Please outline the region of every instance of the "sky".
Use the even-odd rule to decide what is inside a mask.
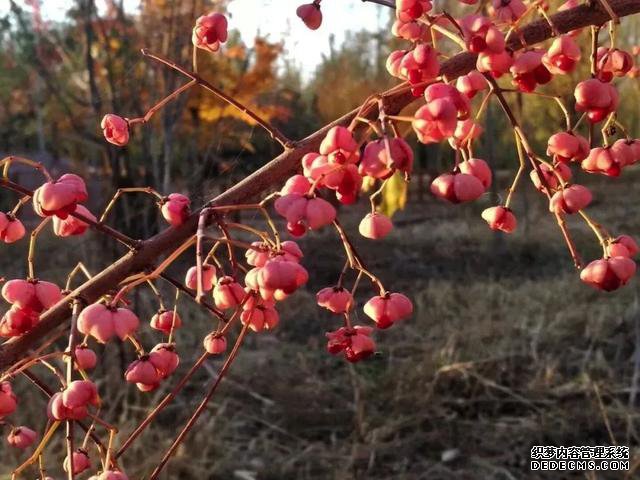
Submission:
[[[388,8],[369,3],[364,3],[360,0],[326,0],[322,1],[323,25],[316,31],[309,30],[295,14],[297,6],[311,0],[234,0],[229,3],[230,26],[239,30],[246,41],[251,41],[257,32],[263,35],[268,35],[270,42],[283,39],[290,58],[303,67],[305,73],[313,72],[315,66],[320,62],[322,54],[329,52],[329,39],[331,34],[335,35],[337,45],[341,45],[346,31],[367,28],[375,30],[387,23],[389,16]]]
[[[251,44],[257,32],[273,42],[284,40],[284,46],[289,58],[299,65],[306,76],[311,75],[325,53],[329,52],[329,39],[331,34],[335,35],[336,45],[341,45],[346,31],[366,28],[374,30],[385,25],[389,17],[388,8],[369,3],[365,3],[361,0],[326,0],[322,1],[323,24],[317,31],[308,30],[295,13],[298,5],[312,0],[231,0],[228,7],[230,29],[237,29],[246,43]],[[45,19],[57,21],[64,20],[66,12],[71,2],[67,0],[42,0],[42,12]],[[134,13],[140,0],[125,0],[125,7],[128,12]],[[6,13],[8,6],[2,6],[6,0],[0,0],[0,13]],[[103,1],[97,0],[98,7]],[[23,4],[25,0],[17,0]]]

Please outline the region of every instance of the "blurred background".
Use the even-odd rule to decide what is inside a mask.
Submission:
[[[379,352],[370,360],[353,366],[326,354],[324,332],[339,327],[337,320],[315,306],[314,292],[335,282],[344,261],[338,239],[329,231],[310,234],[301,242],[311,276],[308,286],[282,305],[280,327],[273,333],[251,336],[218,395],[169,466],[163,478],[263,480],[288,479],[590,479],[625,478],[622,473],[560,473],[544,476],[528,470],[531,445],[630,445],[632,469],[626,478],[636,478],[639,461],[640,304],[637,280],[618,292],[603,295],[581,284],[544,199],[525,181],[514,199],[519,229],[507,238],[489,231],[479,212],[500,200],[518,164],[512,136],[497,105],[492,105],[483,120],[485,133],[476,147],[476,155],[489,161],[496,175],[493,192],[472,205],[454,207],[435,201],[427,191],[430,179],[451,164],[450,147],[413,144],[417,162],[411,187],[390,189],[385,199],[397,227],[387,239],[374,243],[353,235],[363,257],[391,290],[404,292],[414,300],[417,314],[410,320],[376,336]],[[135,118],[185,81],[173,72],[140,56],[143,46],[188,67],[191,61],[190,32],[195,18],[212,8],[230,15],[230,39],[217,56],[200,55],[201,75],[275,123],[289,138],[302,138],[358,105],[371,94],[396,84],[383,65],[390,50],[401,47],[390,35],[391,11],[359,0],[324,0],[324,24],[316,33],[306,29],[295,15],[297,0],[75,0],[71,1],[5,0],[0,5],[0,154],[19,154],[43,162],[55,175],[72,170],[87,179],[91,192],[90,209],[98,214],[118,187],[152,186],[164,193],[186,192],[196,207],[279,154],[278,146],[236,111],[197,89],[169,104],[147,126],[136,128],[128,148],[115,148],[104,142],[98,123],[106,112]],[[141,394],[120,377],[135,354],[129,346],[113,343],[97,349],[104,359],[94,376],[106,401],[103,417],[129,432],[173,384],[169,381],[153,394]],[[122,465],[133,480],[147,475],[200,400],[204,384],[212,381],[220,362],[214,358],[124,458]],[[594,193],[593,216],[613,233],[640,237],[638,170],[635,166],[615,180],[573,171]],[[81,259],[94,274],[122,255],[122,248],[95,234],[62,241],[48,232],[40,237],[36,266],[40,278],[63,283],[69,269]],[[509,100],[539,153],[544,153],[547,138],[565,124],[556,104],[541,97],[512,95]],[[146,239],[164,226],[150,197],[125,196],[109,222],[133,237]],[[213,328],[213,321],[183,298],[178,307],[186,327],[176,333],[183,364],[172,379],[176,380],[201,353],[200,339]],[[45,398],[23,381],[15,381],[22,405],[14,421],[43,432]],[[629,78],[617,81],[621,94],[620,118],[634,136],[639,136],[640,80]],[[6,279],[26,276],[26,240],[2,249],[0,272]],[[580,253],[588,260],[598,257],[599,246],[583,224],[569,220]],[[573,86],[589,72],[585,61],[573,76],[557,79],[543,91],[561,95],[571,105]],[[150,319],[159,305],[144,288],[131,297],[142,320]],[[640,43],[639,19],[625,18],[619,36],[622,47]],[[368,207],[365,200],[343,212],[346,227],[353,232]],[[48,448],[50,474],[61,479],[62,441]],[[1,444],[0,478],[24,457]],[[29,187],[37,186],[38,178],[18,167],[12,178]],[[172,266],[172,275],[180,278],[193,260],[187,257]],[[0,191],[0,209],[9,210],[18,198]],[[149,348],[161,337],[147,327],[140,335]],[[37,222],[25,208],[20,216],[30,228]],[[579,40],[586,55],[589,36],[583,33]],[[373,294],[367,287],[361,290],[362,301]],[[241,220],[248,223],[259,220],[246,213]],[[161,288],[170,304],[171,288]],[[456,11],[450,2],[434,2]]]

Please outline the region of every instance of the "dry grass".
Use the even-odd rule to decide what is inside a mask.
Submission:
[[[398,217],[399,227],[388,240],[375,244],[357,239],[364,258],[392,289],[409,293],[416,303],[416,317],[377,336],[379,352],[371,361],[352,366],[325,354],[323,332],[336,326],[338,321],[314,307],[313,292],[334,281],[343,261],[338,243],[327,233],[305,239],[306,265],[312,273],[311,285],[283,305],[281,325],[274,334],[251,336],[220,393],[169,466],[163,478],[265,480],[305,479],[472,480],[623,478],[621,474],[560,473],[543,477],[529,471],[529,450],[532,445],[590,445],[618,443],[630,446],[638,460],[638,421],[634,361],[640,342],[640,312],[637,279],[627,288],[606,296],[581,285],[554,225],[544,216],[542,200],[529,190],[527,217],[515,235],[506,239],[492,235],[478,217],[483,205],[454,208],[430,200],[414,205]],[[211,381],[221,361],[212,359],[174,406],[168,408],[123,459],[123,466],[134,480],[148,474],[202,395],[202,385]],[[155,394],[142,395],[119,379],[133,352],[111,343],[96,377],[106,401],[105,416],[128,432],[170,385]],[[593,214],[614,231],[640,235],[640,220],[634,212],[640,193],[634,183],[637,173],[616,182],[588,177],[602,202],[594,205]],[[200,352],[200,338],[210,328],[202,313],[188,306],[184,311],[185,327],[178,334],[183,360],[178,376]],[[17,420],[42,428],[43,399],[20,381],[21,409]],[[578,243],[587,259],[597,256],[597,249],[587,231],[573,222]],[[140,294],[136,311],[151,311],[153,300]],[[14,454],[2,453],[2,470],[15,463]],[[144,335],[146,346],[158,340],[148,329]],[[359,220],[355,215],[346,222],[352,226]],[[520,196],[516,209],[523,212]]]

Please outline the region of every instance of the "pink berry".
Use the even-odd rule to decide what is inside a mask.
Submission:
[[[77,368],[84,370],[91,370],[96,367],[97,361],[97,357],[94,351],[90,349],[85,345],[78,345],[75,349],[75,356],[76,364]]]
[[[294,175],[287,180],[284,185],[280,192],[281,195],[295,194],[300,195],[306,195],[309,191],[311,187],[311,183],[305,176],[301,175]],[[315,153],[316,156],[313,158],[321,157]]]
[[[89,227],[89,224],[69,214],[64,220],[55,215],[53,218],[53,226],[54,234],[61,237],[78,236],[84,234]],[[82,215],[87,218],[96,222],[96,218],[87,208],[82,205],[77,205],[74,212]]]
[[[607,256],[612,257],[624,257],[631,258],[631,254],[626,246],[620,243],[615,243],[611,243],[606,246]]]
[[[29,310],[33,312],[39,313],[50,308],[63,298],[58,286],[50,282],[39,280],[10,280],[4,284],[2,291],[2,295],[6,301],[22,309]]]
[[[485,209],[482,213],[482,217],[488,224],[491,229],[502,231],[506,233],[510,233],[514,231],[517,225],[516,218],[510,209],[502,206],[496,206]]]
[[[211,333],[204,338],[203,344],[205,349],[209,354],[213,355],[217,355],[225,352],[227,348],[227,339],[223,336],[219,336],[215,333]]]
[[[180,362],[178,354],[176,352],[173,344],[163,343],[158,343],[151,351],[149,355],[149,360],[156,369],[160,378],[163,379],[171,375],[177,368]]]
[[[379,139],[368,143],[365,148],[362,160],[359,166],[359,173],[373,178],[385,179],[391,176],[393,172],[393,170],[387,166],[386,158],[387,156],[385,145],[383,140]]]
[[[328,352],[334,355],[342,352],[347,361],[354,363],[364,359],[372,355],[375,351],[375,342],[370,338],[373,328],[362,326],[356,326],[352,328],[342,327],[335,331],[325,333],[328,340],[327,347]]]
[[[632,164],[634,164],[640,161],[640,139],[635,139],[630,141],[630,146],[633,153],[633,160]]]
[[[469,50],[475,53],[498,54],[505,52],[506,45],[504,36],[501,31],[497,28],[489,18],[475,14],[471,14],[460,19],[460,25],[463,31],[465,40]]]
[[[60,421],[65,420],[83,420],[88,414],[88,409],[86,405],[71,408],[64,405],[62,396],[62,392],[56,392],[51,398],[48,404],[47,410],[48,416],[51,420],[56,420]]]
[[[307,179],[308,186],[306,190],[302,189],[295,191],[289,191],[283,192],[281,189],[281,193],[285,194],[288,193],[295,193],[304,194],[308,192],[311,185],[308,179],[312,177],[311,171],[312,171],[314,163],[318,158],[325,157],[316,152],[309,152],[302,157],[301,162],[303,169],[303,175],[300,176]],[[294,175],[295,178],[299,175]]]
[[[76,380],[69,383],[62,393],[62,402],[65,407],[72,409],[85,406],[98,404],[98,394],[96,386],[94,383],[88,380]]]
[[[277,212],[287,220],[288,224],[288,228],[291,233],[297,236],[305,233],[307,229],[316,230],[332,223],[336,216],[335,208],[328,202],[321,198],[309,198],[306,196],[295,194],[288,194],[277,199],[274,206]]]
[[[633,163],[633,152],[630,146],[625,140],[622,139],[615,142],[613,146],[603,148],[599,147],[592,149],[586,159],[583,160],[581,164],[582,169],[591,173],[600,173],[609,176],[615,177],[619,176],[623,167]]]
[[[16,409],[18,401],[16,397],[12,390],[11,384],[7,381],[2,381],[4,382],[0,382],[0,420],[9,415],[13,413]]]
[[[573,38],[569,35],[562,35],[554,39],[554,40],[542,59],[545,66],[553,75],[566,74],[571,73],[575,68],[581,57],[580,49]]]
[[[39,320],[39,314],[29,309],[23,309],[16,305],[13,305],[3,316],[0,322],[0,337],[10,338],[13,337],[17,337],[32,329]]]
[[[270,307],[275,307],[275,299],[265,299],[256,292],[249,287],[246,288],[248,295],[246,300],[243,306],[243,310],[250,310],[255,308],[259,306]]]
[[[514,22],[524,15],[527,10],[527,8],[521,0],[492,0],[490,9],[490,13],[495,20],[499,22],[508,23]]]
[[[560,132],[551,136],[548,141],[547,148],[547,155],[552,155],[556,161],[564,162],[581,161],[585,159],[588,155],[590,150],[588,140],[582,136],[571,132]]]
[[[13,215],[9,213],[7,214],[0,212],[0,240],[8,244],[13,243],[23,238],[26,232],[26,230],[22,222]]]
[[[162,201],[161,211],[164,218],[169,224],[175,227],[181,225],[190,215],[190,199],[184,195],[177,193],[171,194]]]
[[[455,107],[457,115],[457,120],[464,120],[469,117],[471,108],[468,97],[462,94],[452,85],[439,82],[428,86],[424,93],[425,100],[429,103],[442,99],[451,102]]]
[[[278,256],[268,260],[263,267],[255,267],[255,285],[247,285],[252,287],[257,286],[260,291],[273,292],[280,290],[287,295],[292,293],[307,282],[308,278],[308,273],[298,262],[289,261],[282,256]]]
[[[269,331],[274,329],[279,322],[279,314],[272,305],[268,303],[266,304],[260,305],[244,309],[240,318],[243,325],[249,324],[250,329],[255,332],[261,332],[265,330]]]
[[[340,126],[335,126],[330,129],[321,143],[319,150],[320,154],[327,156],[330,163],[344,164],[347,163],[356,163],[358,160],[358,145],[351,131],[344,127]]]
[[[217,284],[213,290],[213,297],[215,305],[219,308],[223,310],[235,307],[240,305],[245,296],[245,292],[242,286],[232,277],[228,276],[224,276],[218,280]]]
[[[337,184],[333,185],[326,184],[324,185],[336,191],[336,198],[341,204],[349,205],[355,202],[361,189],[363,180],[361,175],[358,172],[358,167],[352,164],[348,164],[339,169],[340,174],[340,178]]]
[[[50,181],[39,187],[33,194],[33,204],[35,212],[42,217],[52,216],[54,215],[62,219],[66,219],[68,215],[76,209],[76,204],[87,200],[88,196],[84,181],[78,176],[74,174],[65,174],[56,181]]]
[[[7,437],[7,441],[10,446],[20,449],[25,449],[31,446],[35,441],[37,437],[37,433],[33,430],[29,428],[24,426],[20,426],[12,429]]]
[[[509,51],[505,50],[498,53],[490,52],[481,52],[478,56],[476,63],[476,68],[479,72],[490,73],[494,78],[498,78],[507,73],[513,64],[513,56]]]
[[[83,309],[78,318],[78,329],[82,334],[91,336],[101,343],[106,343],[116,334],[121,340],[125,340],[129,335],[137,330],[139,323],[138,317],[129,309],[111,306],[98,303],[95,303]]]
[[[513,78],[513,82],[522,92],[529,92],[534,91],[538,84],[543,84],[547,83],[551,80],[552,76],[542,63],[543,53],[540,49],[532,49],[524,52],[517,56],[510,69]]]
[[[362,220],[359,225],[359,233],[366,238],[373,239],[380,239],[385,237],[390,233],[393,228],[393,225],[390,219],[386,216],[376,212],[367,214]]]
[[[621,235],[612,240],[611,246],[615,245],[624,247],[627,251],[627,255],[623,255],[631,258],[636,256],[640,252],[640,248],[637,243],[633,238],[628,235]],[[610,253],[610,256],[617,256],[619,255],[614,255]]]
[[[192,42],[194,46],[208,51],[212,53],[218,51],[220,44],[226,42],[228,35],[228,23],[226,17],[219,13],[209,13],[211,14],[201,16],[197,19],[192,34]]]
[[[481,181],[473,175],[461,173],[444,173],[432,181],[430,189],[432,193],[438,197],[453,203],[461,203],[475,200],[485,193],[485,189]]]
[[[450,145],[455,149],[459,149],[463,148],[466,149],[470,147],[472,142],[482,134],[483,128],[477,123],[470,119],[459,121],[457,123],[456,129],[453,135],[449,140]]]
[[[456,80],[456,87],[460,92],[464,94],[469,98],[473,98],[477,93],[479,91],[487,89],[489,86],[488,82],[482,74],[476,70],[472,70],[469,74],[461,76]]]
[[[559,214],[573,214],[585,208],[591,203],[592,195],[588,188],[575,184],[559,190],[553,195],[550,201],[550,211]]]
[[[263,276],[264,276],[263,267],[257,267],[248,271],[245,277],[245,282],[248,292],[257,292],[262,299],[270,301],[283,300],[290,294],[281,289],[266,288]]]
[[[611,84],[603,82],[597,79],[588,79],[578,84],[575,89],[574,94],[576,101],[576,110],[579,112],[586,112],[589,119],[592,123],[600,122],[617,108],[619,100],[618,92]]]
[[[158,330],[166,334],[170,334],[172,330],[178,330],[182,325],[182,321],[180,317],[176,312],[175,316],[173,311],[160,310],[154,315],[151,320],[150,325],[153,329]]]
[[[571,170],[563,161],[555,164],[551,167],[544,163],[539,165],[539,169],[545,182],[541,181],[537,170],[533,169],[530,173],[531,180],[536,188],[542,193],[546,193],[546,187],[548,187],[553,193],[562,183],[560,179],[565,182],[569,181],[572,176]]]
[[[106,114],[101,121],[101,127],[105,138],[108,142],[118,146],[125,146],[128,144],[130,136],[129,129],[129,125],[126,119],[114,114]]]
[[[399,38],[411,41],[416,42],[422,39],[429,40],[429,29],[427,26],[416,21],[412,21],[404,22],[400,20],[395,20],[391,30],[393,35]]]
[[[205,292],[212,290],[216,281],[216,267],[208,264],[203,264],[202,269],[202,287]],[[197,265],[189,268],[185,277],[185,285],[190,289],[197,290]]]
[[[248,264],[252,266],[262,267],[271,256],[271,248],[264,242],[260,242],[256,241],[251,244],[251,248],[248,248],[245,253],[245,257]]]
[[[469,160],[461,162],[458,167],[461,173],[471,175],[477,178],[482,184],[485,190],[490,187],[492,180],[492,173],[490,168],[486,161],[476,158],[470,158]]]
[[[263,267],[270,258],[281,254],[285,260],[299,263],[303,256],[303,253],[295,241],[285,241],[280,244],[281,250],[277,252],[263,242],[253,242],[251,248],[247,249],[245,255],[248,264],[257,267]]]
[[[381,139],[375,140],[367,144],[364,150],[363,156],[358,168],[359,173],[373,178],[384,179],[390,177],[396,169],[406,173],[410,175],[413,165],[414,158],[413,152],[404,139],[400,138],[392,138],[387,140]]]
[[[311,182],[315,183],[316,187],[326,187],[335,190],[342,188],[344,182],[358,183],[358,178],[352,178],[358,175],[358,169],[353,163],[331,163],[326,155],[313,155],[309,154],[303,158],[303,169],[308,178],[297,175],[289,179],[280,193],[284,195],[291,193],[302,195],[307,195],[311,188]],[[299,179],[294,184],[294,180],[302,177],[305,180]]]
[[[125,373],[126,382],[147,385],[155,385],[160,382],[161,378],[154,364],[150,361],[149,356],[143,356],[130,364]]]
[[[397,20],[398,19],[405,22],[420,18],[424,14],[431,10],[432,6],[431,1],[427,0],[396,0],[395,3]]]
[[[353,298],[350,292],[346,288],[335,286],[337,287],[327,287],[321,290],[317,293],[316,298],[318,305],[330,311],[335,314],[340,314],[348,312],[353,307]]]
[[[376,322],[378,328],[385,329],[389,327],[395,322],[406,318],[412,315],[413,311],[413,307],[412,303],[405,295],[398,293],[388,293],[383,296],[376,296],[372,298],[364,305],[364,313]]]
[[[633,57],[626,51],[614,48],[615,49],[608,49],[605,47],[599,47],[597,53],[597,58],[598,78],[603,81],[608,82],[614,77],[623,77],[630,71],[634,64]]]
[[[319,3],[313,3],[300,5],[296,11],[297,16],[302,20],[309,29],[313,30],[317,30],[321,26],[323,18]]]
[[[120,471],[116,470],[107,470],[102,473],[96,477],[96,480],[129,480],[127,475]]]
[[[72,454],[73,464],[73,474],[78,475],[82,473],[91,467],[90,459],[87,451],[81,448],[77,448]],[[67,455],[63,463],[63,468],[65,472],[68,472],[70,468],[70,460]]]
[[[390,55],[387,61],[387,68],[389,73],[404,80],[408,80],[410,84],[416,84],[429,81],[436,78],[440,70],[440,64],[438,60],[438,54],[437,50],[427,43],[419,43],[411,50],[402,53],[400,58],[395,52]],[[420,93],[424,92],[424,87],[422,87]]]
[[[388,73],[392,76],[398,78],[405,79],[407,73],[401,67],[402,61],[404,57],[407,52],[403,50],[395,50],[390,53],[386,61],[386,68]]]
[[[284,241],[280,244],[281,251],[275,254],[282,254],[287,261],[293,261],[299,263],[304,256],[302,251],[296,242],[290,240]]]
[[[415,114],[415,120],[411,123],[419,141],[425,144],[432,143],[438,143],[445,139],[454,135],[457,125],[457,111],[454,103],[448,99],[444,98],[440,98],[426,104],[418,109]]]
[[[593,261],[586,266],[582,271],[580,275],[581,280],[597,289],[608,291],[612,291],[617,289],[626,284],[634,276],[636,269],[636,264],[632,259],[622,256],[617,257],[605,258]]]

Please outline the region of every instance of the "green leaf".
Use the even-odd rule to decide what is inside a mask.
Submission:
[[[396,211],[404,209],[407,201],[408,187],[403,175],[399,172],[396,172],[392,177],[388,179],[381,194],[382,200],[377,210],[391,218]]]

